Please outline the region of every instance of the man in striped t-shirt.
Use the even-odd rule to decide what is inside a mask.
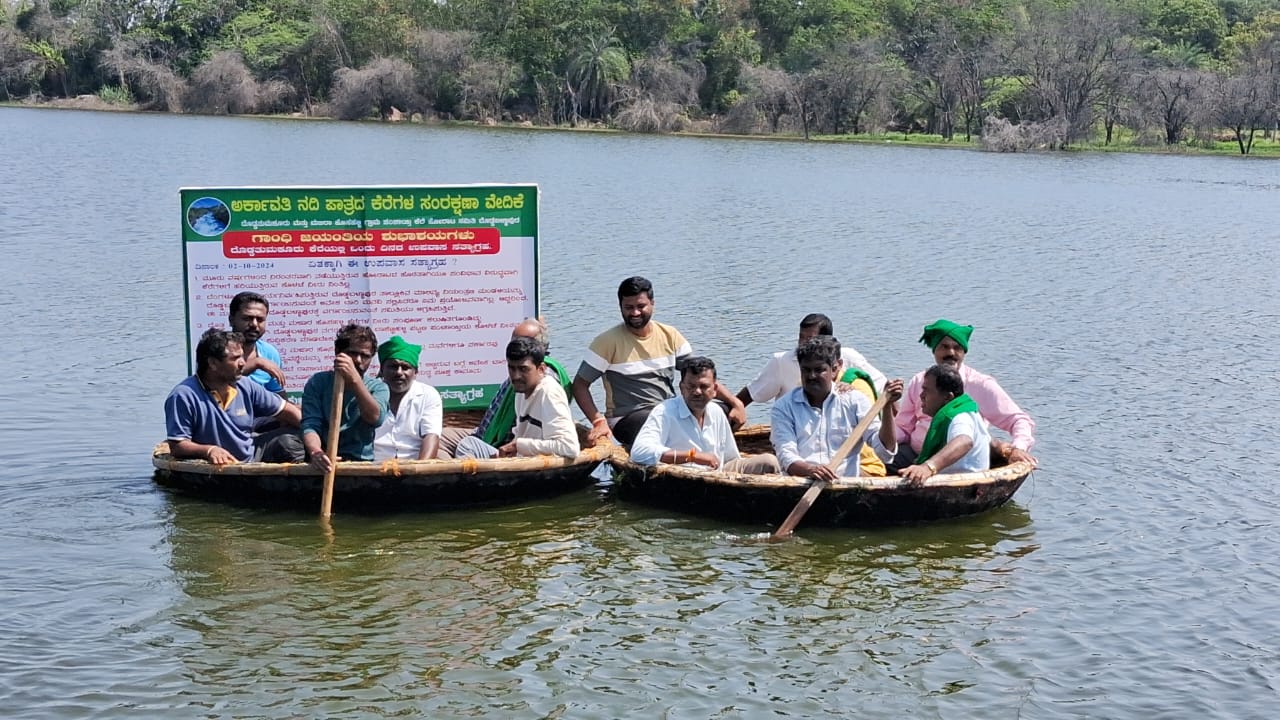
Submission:
[[[572,384],[573,397],[593,425],[587,439],[593,443],[597,438],[610,435],[624,445],[630,445],[654,407],[675,395],[675,377],[679,363],[693,354],[690,344],[674,327],[652,320],[654,308],[652,283],[643,277],[631,277],[620,284],[618,296],[623,322],[599,335],[591,344]],[[716,395],[730,407],[730,418],[740,423],[745,419],[745,407],[722,383],[717,383]],[[589,386],[602,377],[605,391],[605,413],[599,413]]]

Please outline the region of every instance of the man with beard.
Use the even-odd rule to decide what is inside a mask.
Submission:
[[[379,376],[389,388],[389,411],[374,436],[373,459],[378,462],[393,459],[423,460],[437,457],[443,421],[442,399],[437,390],[429,385],[416,380],[422,346],[407,342],[397,334],[378,347],[380,366]]]
[[[318,372],[310,378],[304,387],[302,404],[301,443],[296,443],[297,435],[286,436],[281,440],[289,440],[294,462],[307,462],[320,471],[327,472],[331,465],[322,443],[327,439],[329,417],[336,375],[340,374],[344,381],[343,399],[340,416],[337,454],[341,460],[373,460],[373,441],[376,430],[385,420],[389,399],[389,389],[380,379],[364,377],[371,363],[377,344],[376,334],[367,326],[351,323],[340,330],[335,340],[334,370]]]
[[[840,392],[833,391],[840,364],[840,344],[831,336],[816,336],[797,349],[802,384],[775,403],[771,412],[771,438],[779,463],[787,474],[828,481],[860,474],[859,456],[851,453],[835,471],[827,466],[855,427],[874,405],[867,396],[847,386]],[[886,382],[883,392],[891,398],[879,417],[872,421],[862,439],[887,463],[897,450],[893,421],[894,402],[901,396],[903,384],[900,378]]]
[[[513,440],[496,448],[472,434],[458,442],[457,457],[464,458],[523,457],[542,455],[554,455],[570,459],[576,458],[580,449],[577,432],[566,395],[559,379],[547,373],[545,363],[546,347],[534,338],[514,337],[506,348],[509,381],[514,392],[516,420]]]
[[[229,320],[232,331],[240,333],[244,339],[244,373],[270,391],[285,396],[285,376],[281,368],[283,363],[278,350],[262,338],[265,332],[269,310],[269,302],[263,295],[250,291],[245,291],[233,296],[229,310]]]
[[[623,322],[596,337],[580,367],[572,385],[573,396],[592,425],[587,441],[592,442],[601,437],[611,436],[625,446],[629,446],[655,406],[675,395],[675,372],[682,361],[692,355],[692,347],[676,328],[652,320],[654,309],[652,284],[646,278],[636,276],[623,280],[617,292]],[[745,421],[745,407],[717,380],[716,397],[728,404],[730,421],[739,425]],[[590,390],[591,384],[602,377],[605,391],[606,413],[598,411]]]
[[[1034,444],[1035,422],[1010,397],[995,379],[964,364],[974,326],[962,326],[944,318],[924,328],[920,341],[932,349],[936,365],[950,365],[958,369],[964,393],[976,402],[983,420],[1011,435],[1012,442],[996,442],[993,451],[1011,462],[1026,461],[1035,465],[1037,461],[1028,451]],[[920,397],[925,377],[924,370],[914,376],[907,385],[902,407],[896,418],[896,438],[902,449],[894,463],[894,467],[905,467],[913,463],[924,442],[932,421],[931,415],[921,406]]]
[[[631,449],[631,459],[640,465],[677,464],[698,466],[720,471],[759,474],[775,474],[781,472],[777,459],[770,454],[741,457],[725,413],[713,400],[717,383],[716,367],[713,361],[705,357],[690,357],[681,366],[680,395],[662,402],[653,409],[636,437]]]
[[[243,374],[245,340],[239,333],[211,328],[203,334],[196,348],[197,372],[173,389],[165,401],[167,437],[174,458],[200,458],[217,465],[255,460],[278,461],[287,460],[287,455],[276,452],[273,445],[264,445],[254,439],[253,428],[255,422],[264,418],[274,418],[286,425],[296,427],[301,419],[298,407],[271,393]]]
[[[898,473],[911,484],[917,486],[936,474],[984,471],[989,468],[990,437],[986,421],[980,416],[978,404],[966,394],[958,365],[951,364],[938,364],[925,371],[919,400],[922,412],[932,418],[921,449],[913,463]]]

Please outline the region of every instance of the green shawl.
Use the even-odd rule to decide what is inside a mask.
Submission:
[[[946,445],[949,427],[953,418],[960,414],[979,411],[979,405],[968,394],[961,394],[950,401],[939,410],[933,417],[916,461],[917,464],[925,462]]]
[[[866,372],[858,368],[851,367],[845,369],[839,379],[842,382],[851,385],[857,380],[861,379],[866,382],[871,389],[873,399],[878,399],[878,393],[875,387],[875,384],[870,375]]]
[[[500,388],[503,395],[497,408],[489,422],[484,428],[481,439],[489,445],[496,447],[506,443],[513,435],[513,431],[516,421],[514,405],[515,394],[509,382],[504,382]],[[544,357],[544,364],[554,373],[567,393],[572,380],[562,364],[549,357]]]

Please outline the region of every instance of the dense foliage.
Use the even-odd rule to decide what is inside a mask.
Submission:
[[[1138,142],[1174,144],[1226,134],[1247,154],[1256,131],[1274,131],[1280,114],[1280,0],[147,0],[0,0],[0,101],[95,95],[104,101],[165,110],[210,113],[297,112],[347,118],[414,116],[550,124],[601,123],[634,131],[659,132],[691,128],[713,131],[841,134],[888,130],[981,138],[993,148],[1062,147],[1099,135],[1109,142],[1119,133]]]

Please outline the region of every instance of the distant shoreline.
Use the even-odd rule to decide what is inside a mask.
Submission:
[[[1087,153],[1120,153],[1177,156],[1219,156],[1246,159],[1280,159],[1280,138],[1269,142],[1259,130],[1249,155],[1241,154],[1234,140],[1217,140],[1217,147],[1211,148],[1182,144],[1175,146],[1089,143],[1056,150],[1042,148],[1009,153],[1000,153],[983,148],[980,141],[957,138],[947,141],[936,135],[894,133],[849,135],[812,135],[807,139],[800,135],[782,134],[738,134],[699,130],[677,131],[666,133],[635,133],[603,126],[540,125],[527,121],[494,121],[490,122],[436,119],[387,121],[373,119],[350,121],[299,113],[277,114],[210,115],[142,110],[134,106],[111,105],[94,96],[90,98],[56,99],[48,102],[34,103],[15,101],[0,102],[0,108],[17,108],[41,110],[80,111],[184,117],[219,117],[241,119],[287,120],[396,125],[419,125],[443,128],[467,128],[678,137],[780,142],[836,144],[889,145],[946,150],[960,150],[1001,154],[1045,155]]]

